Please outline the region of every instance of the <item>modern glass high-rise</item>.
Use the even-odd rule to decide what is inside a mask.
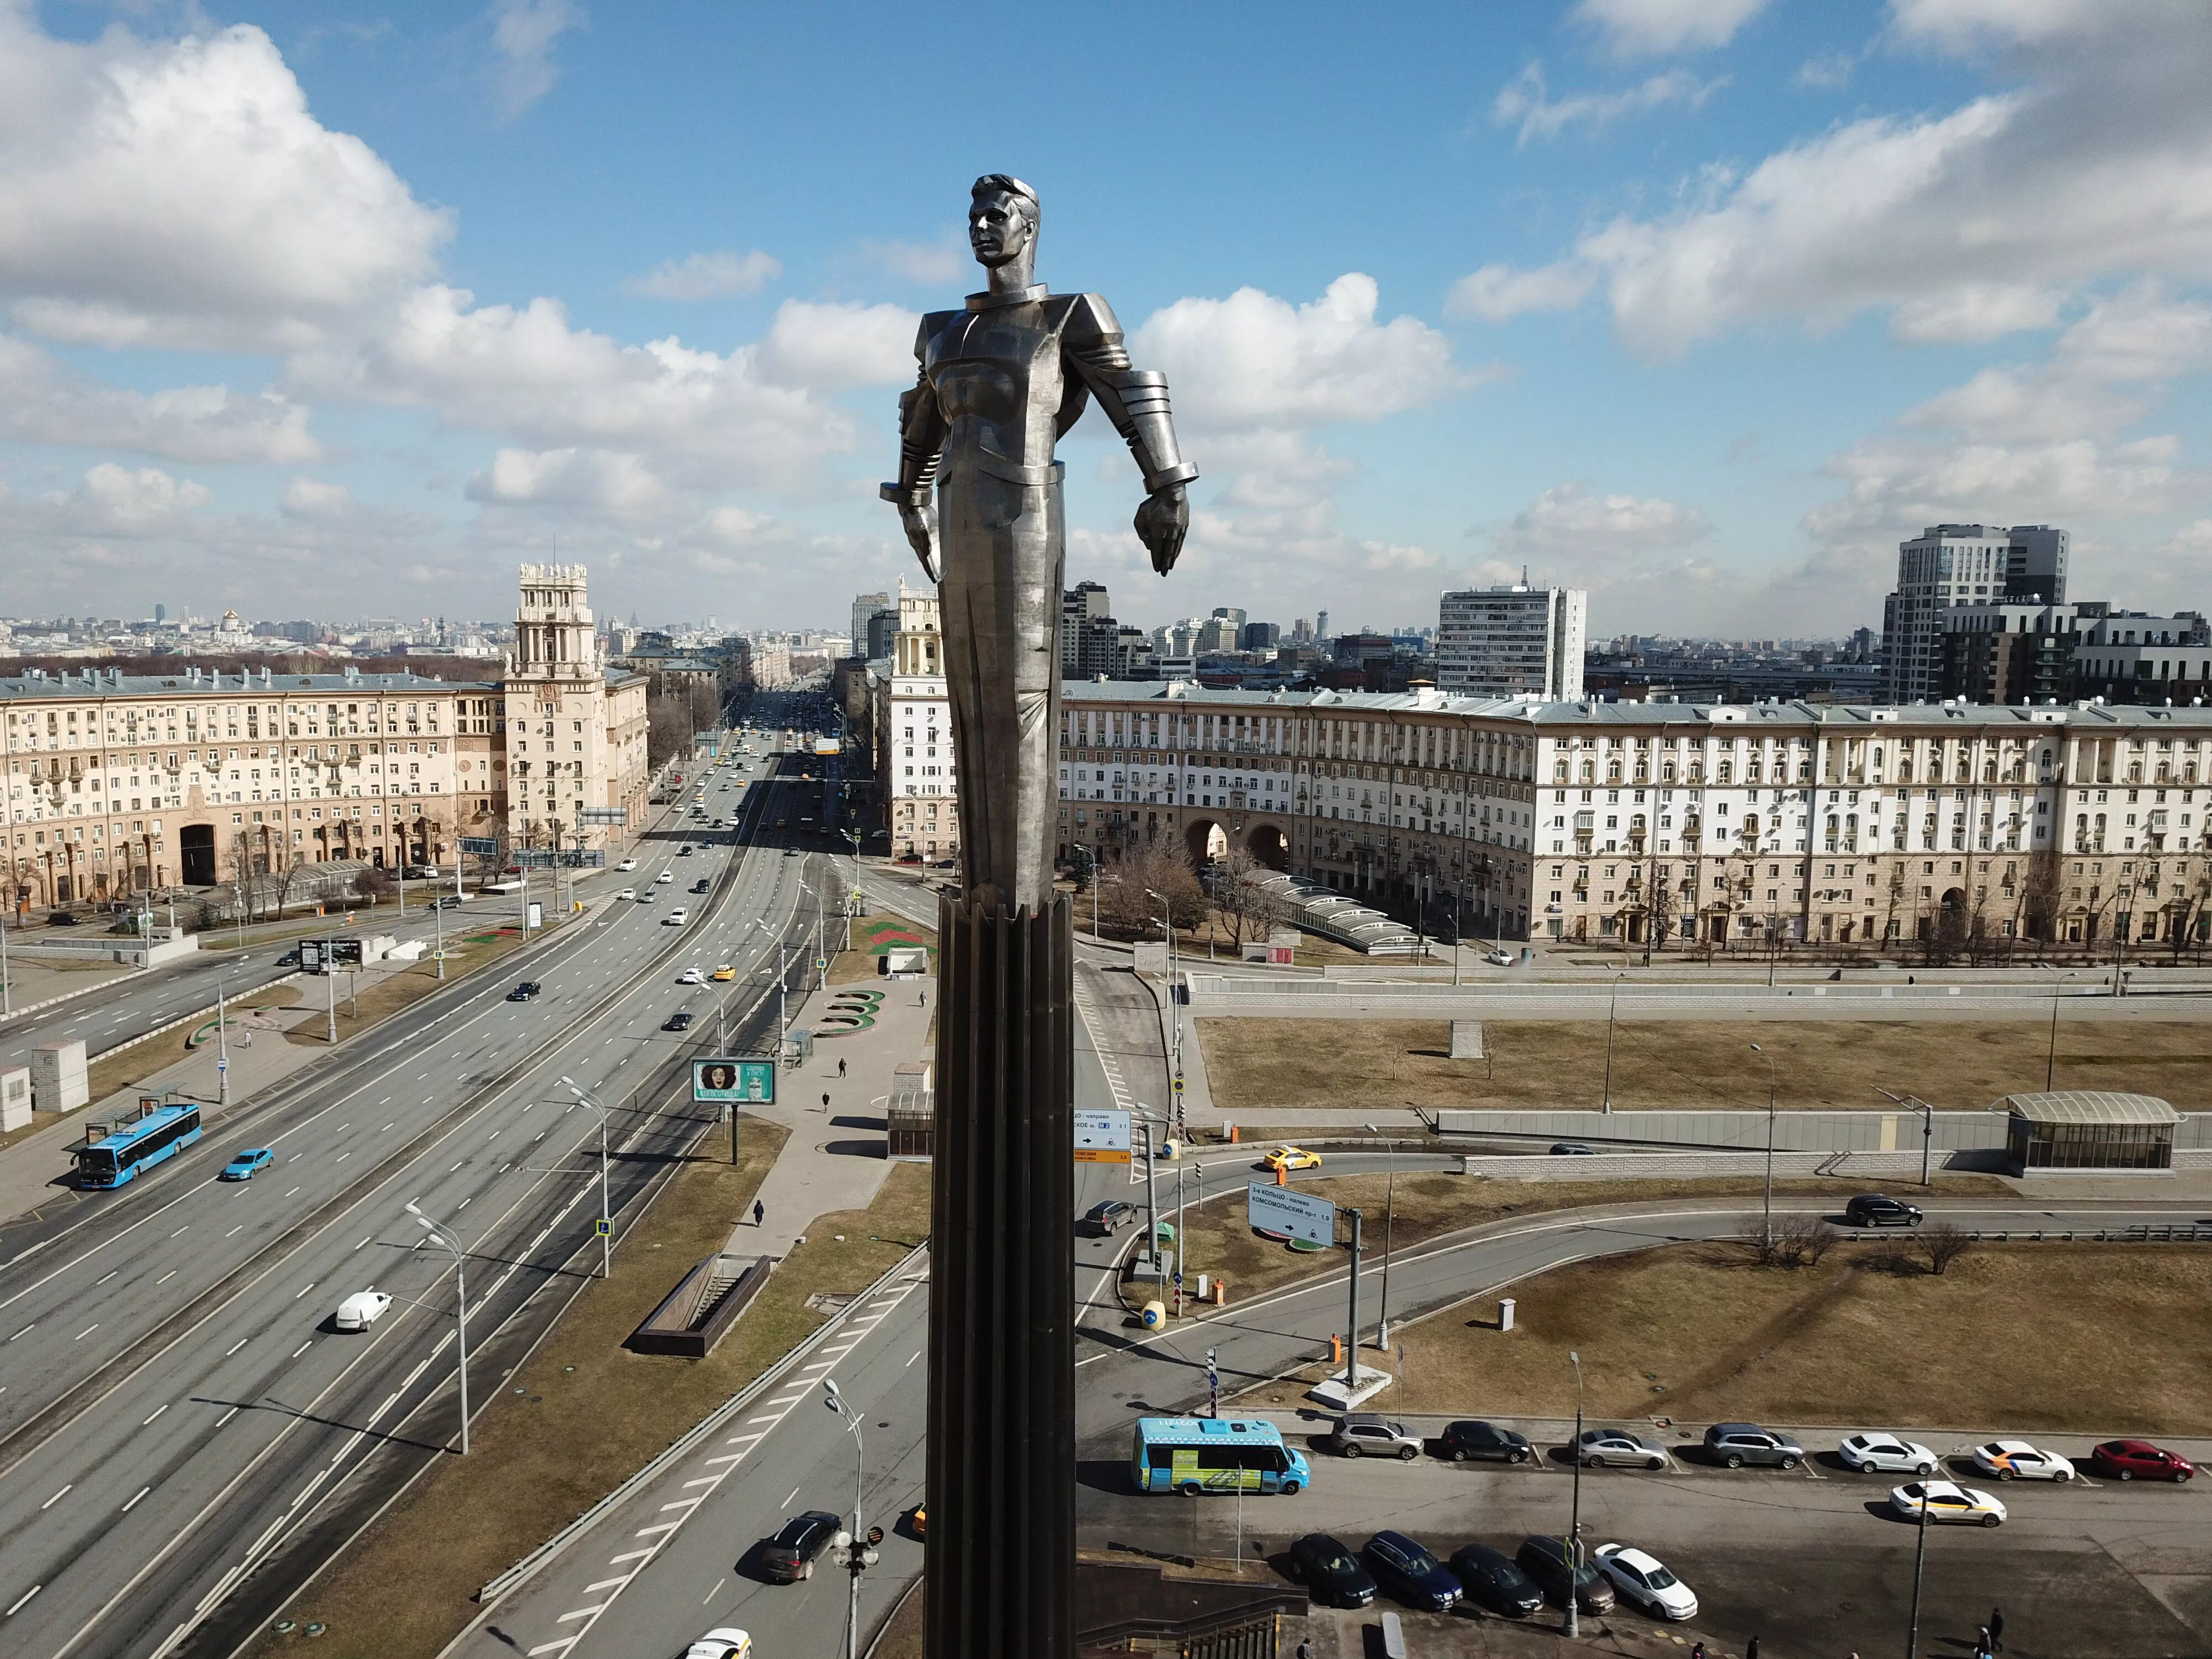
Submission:
[[[1977,524],[1942,524],[1927,527],[1920,536],[1901,543],[1896,589],[1885,599],[1883,655],[1885,701],[1897,704],[1928,700],[1940,695],[1943,672],[1945,612],[1961,606],[1985,606],[2003,601],[2062,605],[2065,599],[2069,532],[2047,526],[2002,526]]]

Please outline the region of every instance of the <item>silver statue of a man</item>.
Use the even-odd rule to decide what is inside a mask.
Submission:
[[[975,181],[969,217],[970,246],[988,273],[988,290],[968,296],[963,310],[926,314],[918,336],[919,383],[901,398],[901,476],[880,492],[898,507],[907,538],[939,591],[949,698],[960,778],[961,854],[967,895],[1042,913],[1054,891],[1060,661],[1058,639],[1064,560],[1061,466],[1053,448],[1094,398],[1131,449],[1148,491],[1133,526],[1163,576],[1177,560],[1188,523],[1185,487],[1198,473],[1179,453],[1163,374],[1131,368],[1116,317],[1098,295],[1054,295],[1031,278],[1041,213],[1035,191],[1016,179],[995,173]]]

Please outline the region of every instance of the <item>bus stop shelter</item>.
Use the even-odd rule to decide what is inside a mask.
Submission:
[[[2043,1173],[2166,1173],[2172,1170],[2175,1127],[2180,1115],[2164,1099],[2141,1094],[2087,1091],[2014,1094],[1996,1103],[1994,1109],[2008,1113],[2008,1146],[2013,1173],[2022,1176]]]

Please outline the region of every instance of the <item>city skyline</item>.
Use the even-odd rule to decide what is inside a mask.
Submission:
[[[268,3],[227,9],[9,7],[0,40],[41,115],[1,136],[15,196],[0,241],[9,391],[0,430],[0,525],[14,610],[82,615],[87,578],[127,611],[191,587],[207,605],[313,614],[317,595],[374,582],[385,611],[493,614],[518,558],[585,558],[650,611],[703,591],[750,627],[819,624],[817,592],[881,590],[915,568],[872,494],[895,455],[892,411],[919,313],[973,287],[958,219],[974,173],[1011,164],[1043,193],[1043,279],[1120,295],[1133,342],[1170,374],[1199,466],[1190,553],[1172,584],[1151,581],[1125,520],[1126,457],[1096,432],[1071,436],[1070,562],[1121,592],[1122,619],[1146,628],[1266,591],[1290,614],[1422,614],[1436,591],[1518,580],[1589,590],[1591,632],[1771,635],[1808,611],[1876,626],[1898,540],[1930,522],[2066,522],[2118,592],[2185,605],[2188,555],[2212,549],[2212,489],[2197,438],[2205,388],[2212,126],[2188,76],[2212,29],[2200,9],[2159,0],[2015,9],[1930,0],[1815,9],[1749,0],[1589,0],[1475,18],[1328,19],[1253,36],[1231,13],[1188,21],[1171,54],[1049,20],[1037,42],[1046,102],[1079,46],[1094,94],[1127,118],[1110,140],[1060,121],[1013,156],[962,137],[927,173],[891,167],[921,20],[889,11],[830,50],[799,21],[679,8],[614,19],[553,0],[506,0],[468,18],[429,9]],[[1233,55],[1249,73],[1225,88],[1207,67]]]

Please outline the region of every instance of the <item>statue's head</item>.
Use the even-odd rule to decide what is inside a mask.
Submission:
[[[977,179],[972,188],[969,226],[970,243],[979,264],[994,269],[1032,255],[1042,215],[1036,193],[1027,185],[1006,174],[989,174]]]

